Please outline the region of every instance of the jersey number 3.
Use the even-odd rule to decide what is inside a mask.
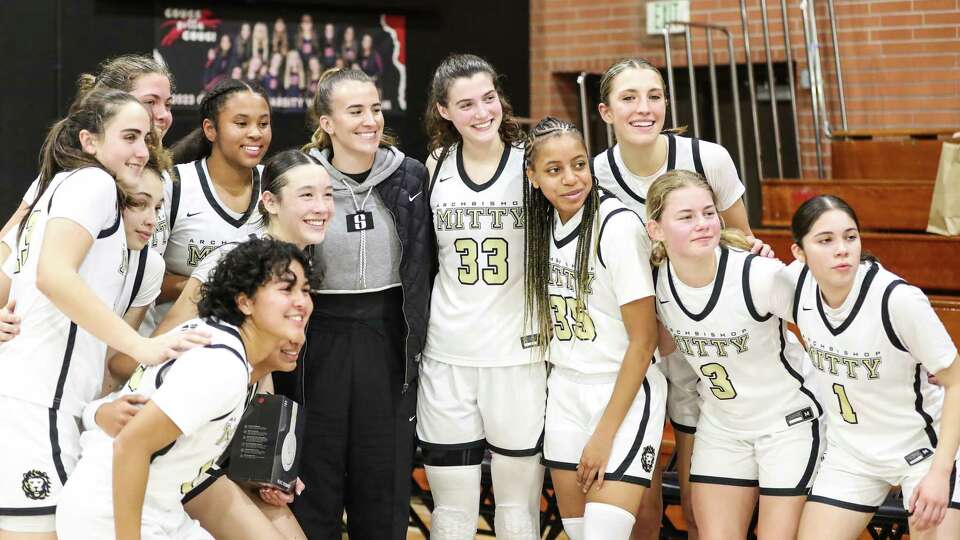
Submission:
[[[505,239],[499,238],[486,238],[479,245],[475,239],[469,238],[459,238],[454,243],[455,250],[460,256],[460,265],[457,270],[460,283],[466,285],[475,285],[481,277],[486,285],[501,285],[507,282],[508,276],[508,245]],[[480,253],[486,255],[486,265],[481,269],[478,260]]]
[[[720,363],[710,363],[700,366],[701,373],[711,381],[710,390],[718,400],[728,400],[736,397],[737,393],[729,378],[727,371]]]

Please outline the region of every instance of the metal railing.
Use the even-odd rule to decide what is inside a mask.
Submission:
[[[814,0],[800,0],[800,6],[803,16],[803,26],[811,87],[811,105],[814,121],[815,145],[819,178],[825,178],[823,159],[822,139],[829,139],[832,134],[829,115],[826,105],[825,88],[820,50],[819,34],[816,19],[816,6]],[[842,129],[847,130],[848,126],[837,30],[833,0],[827,0],[828,7],[827,14],[830,23],[834,56],[834,68],[837,84],[841,122]]]
[[[712,32],[720,32],[726,36],[736,129],[737,151],[741,175],[745,169],[745,155],[742,132],[742,122],[739,95],[739,88],[732,34],[726,27],[706,23],[688,22],[673,22],[669,25],[685,26],[684,34],[687,53],[689,80],[694,121],[694,135],[699,138],[699,128],[695,72],[692,57],[692,49],[691,28],[704,29],[708,47],[708,63],[716,142],[721,145],[722,140],[719,117],[719,104],[716,71],[712,41]],[[675,85],[672,66],[669,26],[664,25],[663,33],[666,67],[668,78],[668,92],[671,97],[675,95]],[[677,109],[674,105],[671,109],[671,119],[674,127],[678,126]],[[760,171],[759,152],[759,132],[755,130],[754,137],[758,152],[758,172]],[[752,98],[754,119],[756,116],[756,100]]]
[[[662,31],[668,90],[671,97],[676,93],[671,44],[671,27],[682,27],[690,88],[691,110],[690,122],[694,136],[700,138],[700,108],[696,86],[695,65],[693,55],[693,30],[703,30],[706,42],[715,143],[722,144],[722,138],[713,33],[722,33],[726,38],[736,130],[738,162],[741,176],[746,172],[746,154],[744,146],[737,66],[732,33],[727,27],[706,23],[686,21],[670,21],[665,24]],[[810,79],[811,104],[818,172],[820,178],[824,178],[823,140],[832,137],[820,51],[821,46],[817,26],[815,0],[797,0],[802,16],[805,48]],[[764,53],[767,73],[776,157],[777,177],[784,178],[784,149],[782,144],[780,116],[769,26],[767,0],[758,0],[761,16]],[[747,0],[740,0],[740,22],[743,39],[757,175],[760,180],[764,179],[763,162],[763,150],[760,135],[758,102],[750,42]],[[803,171],[797,99],[797,81],[790,33],[788,0],[780,0],[783,35],[794,143],[798,168],[801,175]],[[827,15],[830,25],[841,124],[844,130],[848,129],[834,0],[827,0]],[[578,77],[581,119],[584,136],[592,156],[587,87],[587,72],[581,72]],[[677,107],[669,107],[673,126],[679,126]],[[606,125],[608,147],[615,142],[611,128]]]

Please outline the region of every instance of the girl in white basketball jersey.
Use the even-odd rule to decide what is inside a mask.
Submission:
[[[326,171],[307,155],[297,150],[287,150],[274,155],[264,166],[258,216],[260,220],[257,228],[251,231],[252,236],[265,236],[294,244],[303,249],[322,243],[326,232],[327,222],[335,215],[330,178]],[[185,321],[196,317],[200,288],[222,257],[246,238],[234,242],[224,244],[199,261],[176,301],[156,329],[160,333],[177,326]]]
[[[257,235],[291,243],[304,250],[323,241],[329,220],[334,216],[332,189],[328,173],[306,154],[293,149],[277,153],[265,163],[262,179],[263,187],[259,206],[262,223]],[[209,472],[210,480],[199,483],[184,499],[185,510],[219,540],[249,540],[306,538],[286,504],[292,501],[292,496],[273,490],[261,489],[258,498],[225,476],[225,467]],[[202,260],[191,276],[179,298],[158,326],[159,333],[197,317],[200,291],[221,259],[243,241],[223,245]],[[267,376],[259,385],[259,392],[273,392],[273,381]]]
[[[745,207],[741,199],[744,189],[732,160],[725,148],[717,144],[680,136],[672,131],[663,131],[668,103],[664,81],[658,69],[647,61],[639,58],[625,58],[610,66],[601,78],[599,111],[603,120],[613,128],[618,144],[593,157],[593,169],[601,187],[617,196],[630,208],[644,218],[647,191],[653,181],[664,172],[676,169],[694,170],[704,175],[716,195],[720,214],[728,227],[739,229],[754,243],[752,251],[772,256],[770,248],[752,238]],[[677,369],[671,369],[672,361],[666,358],[660,366],[670,382],[669,413],[675,431],[677,460],[685,520],[692,539],[697,537],[687,481],[697,414],[697,397],[693,387],[697,376],[682,363]],[[650,496],[645,498],[634,536],[634,540],[650,540],[658,537],[662,512],[659,469]]]
[[[475,535],[480,499],[481,460],[486,447],[492,451],[491,471],[497,496],[495,522],[498,537],[514,540],[537,539],[543,470],[540,460],[546,392],[545,364],[533,350],[523,323],[524,218],[523,213],[523,136],[491,65],[483,59],[466,53],[447,57],[434,72],[426,114],[430,156],[426,164],[432,178],[429,195],[439,255],[439,270],[434,283],[426,345],[421,363],[417,432],[435,505],[432,534],[440,540],[472,539]]]
[[[151,365],[178,355],[182,349],[207,341],[201,335],[176,333],[148,340],[138,335],[115,313],[128,275],[129,254],[122,225],[120,187],[114,177],[126,170],[138,176],[149,155],[150,117],[132,95],[116,90],[94,90],[72,105],[67,117],[53,125],[44,143],[37,197],[20,226],[15,254],[6,264],[14,273],[12,296],[18,300],[17,312],[22,318],[20,336],[0,346],[0,431],[10,445],[0,471],[4,485],[11,489],[0,490],[0,531],[42,533],[52,538],[52,518],[59,490],[77,460],[77,419],[84,405],[97,396],[103,380],[104,355],[108,345]]]
[[[260,189],[261,161],[268,149],[272,138],[270,105],[265,91],[255,83],[229,79],[216,84],[200,102],[201,125],[173,146],[172,151],[175,164],[175,180],[165,194],[171,235],[164,255],[168,274],[160,301],[173,301],[178,297],[191,273],[205,256],[222,244],[245,238],[256,230],[259,219],[257,211]]]
[[[118,395],[142,394],[150,400],[113,438],[98,429],[85,432],[81,441],[83,455],[65,491],[56,517],[60,540],[76,538],[171,539],[196,540],[214,538],[187,515],[180,501],[199,481],[204,473],[228,446],[247,403],[249,385],[275,370],[293,370],[304,335],[304,328],[313,306],[310,297],[311,266],[303,252],[293,245],[268,239],[253,239],[243,243],[223,258],[204,288],[197,318],[184,326],[206,328],[213,336],[213,343],[158,366],[138,369]]]
[[[787,341],[785,322],[780,318],[790,314],[770,301],[772,287],[783,264],[774,259],[760,258],[746,251],[752,246],[737,232],[723,229],[713,191],[702,176],[692,171],[676,170],[662,174],[650,187],[647,200],[647,228],[654,243],[652,253],[659,320],[669,336],[660,342],[660,352],[672,350],[700,376],[700,411],[690,477],[694,510],[700,538],[746,538],[759,494],[760,506],[757,534],[759,538],[782,539],[795,537],[803,505],[821,455],[821,407],[799,373],[805,352],[795,341]]]
[[[936,538],[936,526],[944,519],[953,486],[954,463],[960,437],[960,364],[955,346],[923,293],[882,267],[874,258],[862,254],[858,220],[852,208],[836,196],[822,195],[804,202],[792,219],[793,253],[799,262],[782,272],[780,298],[792,305],[793,316],[806,345],[818,396],[823,396],[826,413],[826,451],[800,522],[799,539],[856,539],[895,484],[901,486],[904,507],[910,512],[910,538]],[[941,386],[928,383],[930,373],[935,374]]]
[[[526,312],[542,346],[549,344],[550,371],[545,424],[544,462],[550,468],[566,532],[572,540],[626,540],[630,535],[640,503],[649,486],[660,444],[665,412],[666,381],[651,361],[657,342],[657,327],[648,252],[643,246],[643,225],[639,217],[618,200],[595,186],[581,134],[572,125],[548,116],[532,129],[526,148],[526,174],[531,184],[525,194],[527,255],[525,284]]]
[[[103,61],[96,74],[81,74],[77,82],[77,98],[96,88],[121,90],[132,94],[148,111],[153,122],[153,126],[161,141],[172,124],[173,118],[171,109],[173,85],[173,77],[167,67],[146,55],[126,54]],[[0,230],[0,237],[17,226],[36,196],[37,181],[33,181],[17,210]],[[167,232],[165,210],[161,210],[151,246],[162,253],[166,243]],[[7,257],[0,247],[0,263]]]
[[[256,206],[260,190],[260,162],[271,140],[270,107],[262,89],[252,83],[226,79],[214,87],[201,102],[202,125],[176,144],[172,150],[175,163],[173,181],[165,183],[164,203],[169,234],[163,252],[166,272],[160,296],[149,317],[157,322],[177,298],[200,260],[222,244],[244,239],[257,228],[258,216]],[[116,374],[122,378],[129,377],[137,363],[118,354],[115,360]]]

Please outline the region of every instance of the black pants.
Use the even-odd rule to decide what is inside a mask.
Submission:
[[[349,537],[358,540],[405,539],[407,531],[416,412],[416,383],[401,394],[404,374],[403,342],[406,331],[402,315],[400,289],[357,295],[318,295],[314,297],[315,311],[308,328],[306,352],[299,368],[297,393],[307,412],[300,476],[307,486],[292,507],[302,528],[311,540],[339,540],[341,536],[341,516],[346,508]]]

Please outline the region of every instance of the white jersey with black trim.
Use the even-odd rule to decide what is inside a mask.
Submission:
[[[167,208],[170,232],[164,258],[169,272],[188,277],[205,256],[222,244],[236,241],[259,229],[261,218],[257,205],[261,189],[260,178],[263,166],[259,165],[252,170],[253,187],[248,207],[243,214],[233,211],[220,201],[210,177],[206,158],[189,163],[176,165],[177,174],[179,178],[179,188],[175,190],[172,183],[165,183],[164,204]]]
[[[638,216],[615,197],[601,191],[601,203],[592,228],[585,231],[581,225],[583,208],[563,224],[555,212],[550,251],[550,278],[549,290],[554,325],[549,358],[551,363],[587,374],[618,373],[630,341],[620,311],[621,306],[642,298],[654,295],[648,252],[639,241],[645,236],[642,223]],[[584,301],[587,309],[581,309],[576,302],[576,248],[578,240],[585,233],[591,240],[587,295]]]
[[[196,268],[190,277],[196,279],[202,284],[208,281],[213,271],[222,259],[239,244],[250,239],[266,237],[266,230],[260,229],[254,233],[249,234],[246,238],[240,239],[236,241],[222,244],[199,262]]]
[[[616,195],[630,208],[646,220],[645,210],[647,191],[654,180],[667,171],[679,169],[699,172],[705,176],[715,194],[719,211],[725,211],[741,198],[745,190],[730,155],[723,146],[706,141],[668,134],[664,134],[668,143],[668,156],[663,166],[653,175],[643,177],[634,174],[626,167],[618,144],[593,157],[593,170],[602,188]]]
[[[483,184],[477,184],[468,176],[463,165],[461,145],[450,147],[447,158],[440,163],[429,197],[438,246],[439,269],[431,297],[431,314],[424,355],[434,360],[455,365],[486,367],[524,364],[536,361],[537,357],[521,340],[530,332],[523,332],[523,289],[525,248],[523,194],[523,147],[505,146],[499,165],[492,179]]]
[[[122,307],[124,312],[131,308],[150,306],[160,294],[165,269],[165,265],[161,254],[150,246],[138,252],[131,252],[130,257],[130,268],[131,278],[127,279],[121,297],[128,303]]]
[[[129,256],[114,178],[103,169],[89,167],[56,174],[29,214],[11,259],[14,273],[10,295],[17,300],[16,312],[21,318],[21,329],[17,338],[0,345],[0,394],[12,397],[78,416],[86,403],[95,398],[101,387],[104,371],[105,344],[71,321],[37,287],[38,261],[47,225],[51,219],[64,218],[84,228],[94,240],[78,270],[79,276],[99,300],[120,315],[127,308],[127,301],[122,294],[126,280],[133,279],[129,271]]]
[[[162,255],[165,251],[169,235],[169,228],[167,218],[167,208],[164,204],[157,211],[157,221],[156,228],[151,238],[149,246],[157,251]],[[35,199],[39,181],[39,176],[30,185],[22,198],[22,202],[29,206]],[[165,170],[163,173],[163,184],[165,188],[171,184],[171,177]]]
[[[863,461],[879,467],[919,463],[931,456],[937,444],[943,394],[942,388],[929,383],[927,376],[951,365],[956,356],[956,349],[924,296],[876,262],[864,262],[859,266],[854,286],[843,304],[835,310],[824,305],[817,283],[805,266],[799,275],[793,305],[794,318],[806,343],[817,393],[823,400],[826,412],[828,446],[835,445]]]
[[[655,271],[658,317],[672,337],[677,347],[699,377],[698,390],[702,400],[699,430],[705,427],[740,436],[749,437],[772,433],[821,416],[822,408],[800,375],[805,354],[799,344],[787,341],[785,322],[771,311],[767,292],[783,264],[774,259],[765,259],[733,248],[719,247],[716,251],[717,270],[714,280],[702,288],[689,287],[677,278],[669,261]]]
[[[108,402],[129,394],[138,394],[148,398],[178,427],[182,434],[168,446],[156,452],[151,458],[144,502],[144,517],[162,515],[168,512],[182,513],[181,497],[190,491],[227,448],[247,403],[251,369],[238,329],[233,325],[209,319],[193,319],[180,327],[198,328],[211,333],[211,343],[204,347],[189,350],[176,359],[151,367],[139,366],[121,390],[99,401]],[[95,502],[96,514],[112,514],[111,476],[113,455],[113,439],[101,430],[92,428],[81,435],[81,457],[71,481],[76,478],[85,483],[80,493]]]
[[[168,186],[172,186],[173,181],[169,173],[164,171],[162,176],[163,180],[164,194],[164,203],[157,209],[157,221],[155,230],[151,238],[149,246],[158,252],[161,256],[165,253],[171,232],[168,219],[168,208],[166,200],[168,196]]]

